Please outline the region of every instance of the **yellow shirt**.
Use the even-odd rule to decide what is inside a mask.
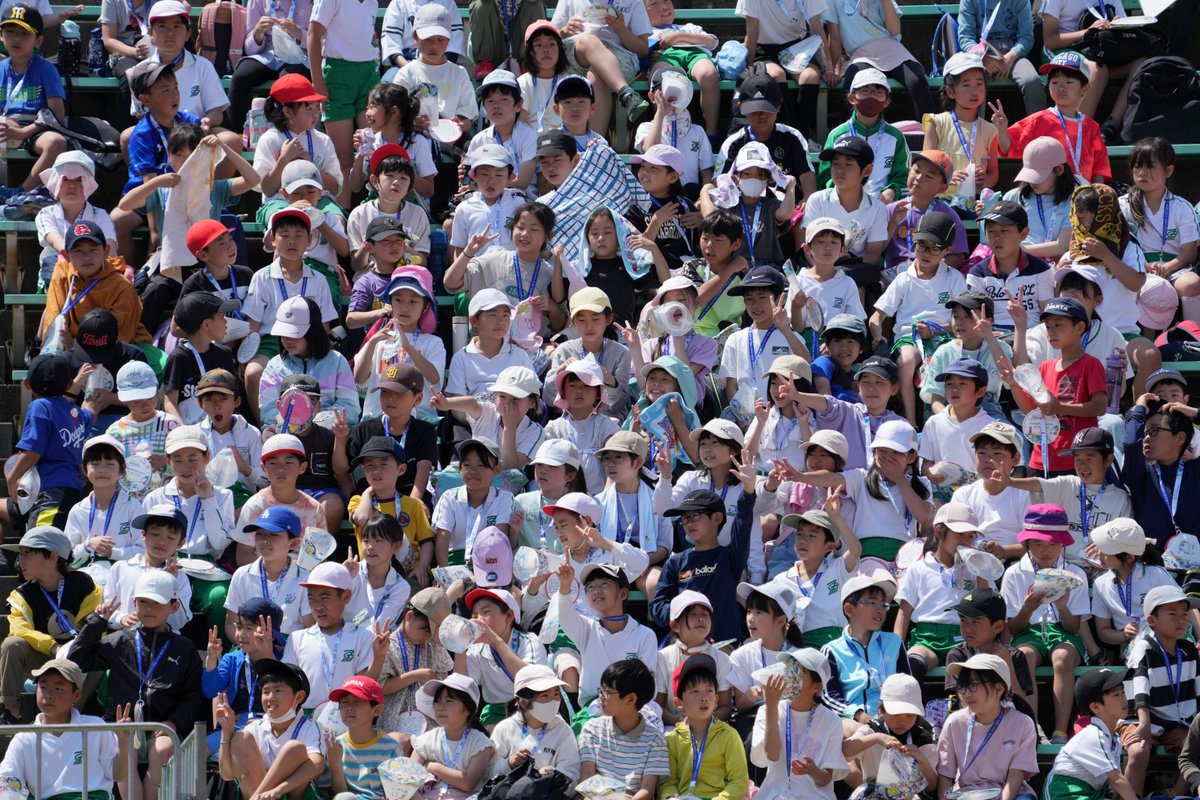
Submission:
[[[399,496],[400,502],[399,514],[397,511],[395,498],[377,503],[376,508],[380,513],[397,518],[414,551],[418,551],[423,542],[432,540],[434,536],[424,505],[418,500],[408,495]],[[361,502],[362,495],[354,495],[347,505],[348,513],[352,514]],[[355,525],[356,543],[361,553],[361,541],[362,527]]]
[[[659,798],[666,798],[690,792],[698,797],[707,800],[740,800],[748,791],[748,769],[744,744],[734,728],[719,719],[714,718],[709,729],[694,789],[690,787],[693,769],[693,751],[691,731],[686,721],[681,722],[665,735],[670,763],[670,777],[659,783],[657,793]],[[695,742],[699,747],[702,737]]]

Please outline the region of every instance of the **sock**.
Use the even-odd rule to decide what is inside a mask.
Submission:
[[[1196,322],[1200,322],[1200,296],[1191,296],[1181,298],[1182,312],[1182,318],[1188,320]]]
[[[625,86],[618,94],[618,101],[624,104],[630,100],[634,94],[634,92],[630,86]]]
[[[928,671],[928,665],[925,659],[921,656],[913,653],[908,653],[908,662],[910,673],[919,683],[923,683]]]
[[[800,85],[799,90],[799,100],[798,117],[801,124],[801,131],[808,139],[815,134],[814,123],[817,117],[817,108],[820,85]]]

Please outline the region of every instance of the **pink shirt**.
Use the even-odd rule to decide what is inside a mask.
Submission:
[[[937,774],[956,780],[955,788],[959,790],[990,788],[1002,788],[1011,769],[1023,771],[1027,775],[1020,791],[1033,793],[1026,780],[1038,771],[1037,752],[1037,736],[1033,720],[1012,708],[1007,708],[989,740],[988,733],[992,726],[976,722],[969,742],[967,741],[970,713],[965,709],[954,712],[946,719],[938,745]],[[987,744],[980,752],[986,738]]]

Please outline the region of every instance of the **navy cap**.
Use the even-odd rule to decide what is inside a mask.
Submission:
[[[981,219],[985,222],[993,222],[1003,225],[1013,226],[1020,230],[1028,227],[1028,215],[1024,207],[1018,202],[1007,200],[1000,200],[992,205],[985,213]]]
[[[781,270],[775,266],[767,265],[761,265],[750,268],[739,285],[729,289],[726,293],[732,296],[742,296],[748,289],[764,288],[779,292],[785,291],[787,286],[786,280]]]
[[[406,456],[404,448],[399,441],[390,436],[382,435],[377,435],[371,437],[366,441],[358,455],[353,461],[352,466],[356,467],[361,465],[367,457],[392,457],[400,464],[406,463]]]
[[[57,397],[63,395],[76,375],[64,353],[41,353],[30,362],[26,378],[32,391],[41,397]]]
[[[275,534],[286,533],[292,538],[299,538],[302,534],[302,524],[298,515],[291,509],[285,506],[273,506],[264,511],[255,522],[244,526],[245,531],[251,533],[258,531],[262,531]]]
[[[1088,315],[1082,303],[1075,298],[1065,297],[1059,297],[1050,300],[1041,315],[1042,317],[1051,316],[1059,316],[1085,323],[1089,321]]]
[[[69,251],[73,249],[78,242],[84,240],[91,240],[102,247],[106,246],[107,242],[104,232],[98,225],[90,221],[84,220],[75,223],[67,233],[65,239],[65,249]]]
[[[942,212],[930,211],[921,216],[917,229],[913,236],[914,241],[922,241],[943,249],[948,249],[953,245],[956,231],[956,220],[948,214]]]
[[[237,612],[238,617],[257,621],[260,617],[270,620],[274,631],[279,631],[283,622],[283,612],[280,606],[274,602],[264,597],[251,597],[241,604]]]
[[[944,382],[951,376],[957,376],[969,378],[987,384],[988,380],[988,373],[981,363],[977,359],[963,357],[956,360],[943,372],[937,375],[935,379],[939,382]]]
[[[1072,455],[1079,451],[1086,450],[1097,450],[1104,454],[1114,454],[1114,441],[1111,433],[1097,426],[1082,429],[1077,431],[1072,441],[1071,447],[1061,451],[1061,455]]]
[[[566,74],[560,78],[554,92],[554,102],[557,103],[564,99],[568,99],[576,97],[587,97],[595,101],[595,91],[591,82],[582,75],[574,74]]]

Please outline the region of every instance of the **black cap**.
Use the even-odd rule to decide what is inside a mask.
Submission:
[[[0,19],[0,27],[8,26],[17,27],[35,35],[42,35],[44,28],[43,16],[34,8],[26,4],[20,3],[10,7]]]
[[[257,621],[260,617],[271,621],[273,630],[279,632],[283,623],[283,612],[280,606],[274,602],[264,597],[251,597],[241,604],[237,612],[237,616],[246,619]]]
[[[268,677],[280,680],[287,684],[295,691],[304,691],[307,698],[311,691],[309,681],[304,671],[294,665],[272,659],[259,659],[252,664],[258,677],[257,684],[261,687],[263,683],[267,682]]]
[[[241,303],[237,300],[222,298],[213,292],[205,291],[198,291],[187,294],[180,299],[174,311],[174,319],[176,323],[185,334],[195,333],[205,321],[219,314],[223,314],[239,308]]]
[[[945,308],[952,309],[957,305],[969,311],[976,311],[986,308],[988,317],[994,317],[994,301],[986,292],[975,290],[968,290],[958,295],[945,304]]]
[[[172,63],[142,62],[139,66],[130,71],[129,82],[131,91],[135,97],[148,93],[151,87],[164,75],[173,75],[174,67]]]
[[[398,235],[408,239],[409,234],[405,226],[395,217],[390,214],[386,215],[380,215],[371,220],[366,229],[364,238],[369,241],[376,242]]]
[[[57,397],[63,395],[74,377],[74,373],[67,358],[61,354],[40,354],[30,362],[27,375],[27,380],[33,392],[42,397]]]
[[[279,389],[280,394],[294,388],[298,388],[306,394],[315,397],[321,397],[321,388],[318,381],[314,378],[306,374],[300,373],[292,374],[282,382]]]
[[[1096,702],[1101,702],[1105,693],[1123,684],[1125,679],[1125,670],[1093,669],[1085,672],[1075,680],[1075,700],[1080,713],[1087,714],[1090,704]]]
[[[823,161],[832,161],[833,155],[840,154],[854,158],[862,168],[874,163],[874,153],[866,140],[860,137],[848,134],[839,137],[831,147],[822,150],[819,157]]]
[[[621,566],[611,562],[609,563],[598,563],[586,565],[579,571],[579,579],[582,585],[586,586],[593,578],[610,579],[617,582],[619,588],[629,588],[628,578]]]
[[[756,112],[779,112],[782,104],[782,92],[779,83],[769,76],[761,75],[746,79],[738,89],[738,97],[739,109],[743,115]]]
[[[576,97],[587,97],[594,101],[595,97],[595,92],[591,82],[581,75],[575,74],[567,74],[560,78],[554,92],[553,100],[557,103],[564,99],[568,99]]]
[[[95,308],[87,313],[79,322],[74,350],[78,358],[86,363],[103,364],[110,360],[120,349],[119,330],[117,318],[108,310],[103,308]]]
[[[1075,433],[1070,447],[1061,451],[1062,455],[1072,455],[1079,450],[1096,450],[1106,455],[1115,453],[1114,442],[1111,432],[1097,426],[1081,429]]]
[[[1073,297],[1058,297],[1050,300],[1041,314],[1042,317],[1051,316],[1062,316],[1080,322],[1088,322],[1088,315],[1082,303]]]
[[[665,517],[676,517],[688,512],[697,511],[712,513],[726,511],[726,507],[718,494],[710,490],[704,489],[698,489],[688,493],[679,505],[664,512]]]
[[[956,360],[949,365],[946,370],[935,377],[937,382],[944,382],[951,376],[957,376],[969,378],[986,385],[988,381],[988,373],[981,363],[973,358],[964,357]]]
[[[945,213],[932,211],[926,213],[921,217],[913,237],[915,241],[923,241],[943,249],[949,249],[954,243],[956,228],[956,219]]]
[[[764,288],[781,293],[785,291],[787,287],[786,280],[781,270],[774,266],[768,265],[761,265],[750,268],[740,284],[729,289],[726,293],[732,296],[743,296],[748,289]]]
[[[1008,619],[1006,601],[998,594],[991,589],[978,589],[963,596],[959,603],[949,609],[964,617],[975,618],[987,618],[992,621]]]
[[[882,356],[871,356],[863,361],[855,375],[860,375],[864,373],[872,374],[894,383],[899,382],[899,370],[897,365],[892,359]]]
[[[384,435],[377,435],[369,438],[365,443],[357,456],[352,463],[352,467],[360,466],[367,457],[392,457],[400,464],[406,463],[406,456],[404,448],[397,440],[390,436]]]
[[[84,220],[75,223],[67,233],[65,239],[65,249],[69,251],[73,249],[80,240],[90,240],[104,248],[107,243],[106,236],[101,228],[93,222]]]
[[[565,131],[556,129],[543,132],[538,138],[537,143],[536,157],[553,156],[564,154],[572,158],[578,153],[578,147],[575,138]]]
[[[1028,215],[1024,207],[1018,202],[1007,200],[1000,200],[992,205],[983,215],[982,221],[996,223],[1016,227],[1019,231],[1028,227]]]

